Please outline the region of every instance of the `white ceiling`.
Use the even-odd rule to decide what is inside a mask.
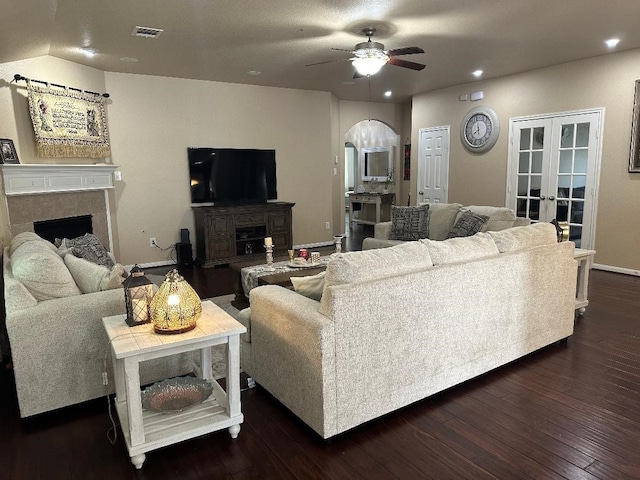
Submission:
[[[375,39],[388,49],[410,46],[420,46],[427,53],[398,57],[428,65],[420,72],[389,65],[371,79],[371,101],[383,101],[382,92],[391,89],[394,93],[389,102],[407,101],[414,94],[473,81],[472,71],[482,68],[486,79],[610,53],[603,40],[618,36],[621,41],[615,52],[640,47],[640,2],[632,0],[365,0],[20,0],[2,2],[2,27],[0,31],[0,63],[47,54],[107,71],[145,74],[326,91],[332,92],[340,99],[366,101],[370,97],[366,78],[352,80],[353,68],[348,61],[305,67],[306,64],[349,57],[349,52],[332,51],[332,47],[351,50],[356,43],[367,40],[360,32],[363,27],[376,27]],[[157,40],[135,37],[130,34],[136,25],[164,29]],[[93,58],[87,58],[78,47],[92,47],[100,52]],[[137,57],[138,63],[121,62],[120,57]],[[253,70],[262,72],[255,76],[246,73]]]

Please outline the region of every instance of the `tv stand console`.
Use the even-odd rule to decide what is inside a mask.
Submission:
[[[292,248],[292,207],[296,204],[285,202],[274,202],[265,204],[230,206],[194,206],[196,246],[196,263],[205,268],[242,261],[256,260],[265,257],[264,237],[272,237],[274,248],[274,256],[279,254],[286,255],[287,250]]]

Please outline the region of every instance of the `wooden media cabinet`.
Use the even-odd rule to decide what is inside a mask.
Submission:
[[[206,268],[242,261],[265,259],[264,237],[272,237],[274,248],[274,256],[286,254],[288,249],[292,249],[292,207],[296,204],[285,202],[272,202],[263,204],[232,206],[194,206],[196,249],[196,264]]]

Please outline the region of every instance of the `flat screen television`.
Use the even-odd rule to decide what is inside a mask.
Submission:
[[[276,157],[275,150],[216,148],[188,148],[188,155],[192,204],[232,205],[265,203],[269,200],[277,200]]]

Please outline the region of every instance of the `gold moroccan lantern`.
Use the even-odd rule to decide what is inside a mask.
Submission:
[[[198,295],[177,271],[174,269],[167,273],[164,281],[152,299],[150,306],[150,314],[155,332],[165,334],[183,333],[195,328],[197,320],[202,312],[201,301]]]

